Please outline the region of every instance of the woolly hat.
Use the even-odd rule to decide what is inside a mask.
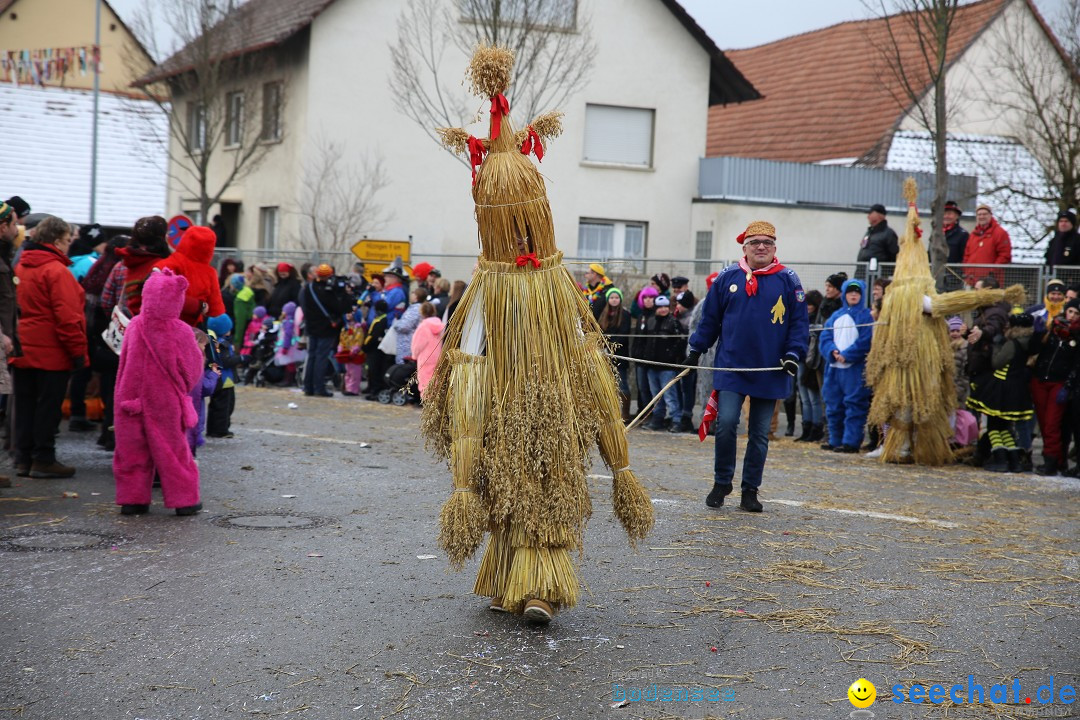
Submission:
[[[289,301],[283,305],[282,312],[286,317],[292,316],[295,312],[297,308],[297,304],[293,301]]]
[[[413,276],[422,281],[426,281],[429,275],[434,268],[430,263],[422,262],[414,266],[413,267]]]
[[[293,268],[289,263],[283,262],[279,262],[276,267],[276,271],[279,273],[285,272],[290,274]]]
[[[624,297],[622,291],[618,288],[612,286],[605,294],[605,300],[613,294],[617,294],[621,300]]]
[[[11,207],[17,217],[21,219],[30,214],[31,210],[31,207],[25,200],[18,196],[13,196],[6,201],[7,205]]]
[[[329,278],[334,275],[334,270],[329,264],[323,263],[316,268],[316,277],[324,279]]]
[[[870,206],[869,212],[876,212],[886,216],[887,212],[884,205],[880,203],[877,203]]]
[[[387,302],[383,299],[378,299],[374,304],[374,308],[377,313],[386,313],[388,310],[388,306]]]
[[[849,275],[842,271],[826,277],[826,282],[839,290],[847,280]]]
[[[651,277],[652,281],[659,285],[661,293],[667,292],[670,287],[671,283],[669,276],[665,273],[659,273]]]
[[[677,304],[687,309],[692,309],[696,303],[696,299],[694,295],[690,290],[679,292],[675,299]]]
[[[709,275],[706,279],[706,283],[707,289],[711,288],[714,282],[719,275],[719,270]]]
[[[1071,210],[1065,210],[1058,213],[1057,220],[1066,219],[1075,227],[1077,223],[1077,217],[1076,213]]]
[[[1014,312],[1008,316],[1008,324],[1012,327],[1029,328],[1034,326],[1034,316],[1021,310],[1020,312]]]
[[[239,273],[235,273],[229,276],[229,284],[233,290],[238,292],[245,286],[245,280],[243,274]]]
[[[1048,294],[1055,289],[1063,293],[1066,291],[1066,284],[1060,279],[1055,278],[1048,281],[1046,287],[1046,293]]]
[[[1066,310],[1070,308],[1076,309],[1080,312],[1080,297],[1074,298],[1066,302],[1063,307],[1063,310]]]
[[[602,276],[606,276],[606,272],[604,267],[598,263],[592,263],[587,267],[595,273]]]
[[[0,222],[6,222],[10,216],[16,213],[12,206],[11,206],[5,202],[0,202]]]
[[[963,326],[963,320],[958,316],[952,316],[947,319],[947,326],[950,331],[956,330],[960,330]]]
[[[754,221],[749,224],[744,232],[737,236],[736,240],[740,245],[744,243],[745,239],[756,235],[764,235],[776,240],[776,231],[774,226],[770,223],[763,221]]]
[[[670,300],[666,296],[658,295],[655,302],[656,307],[668,307],[670,304]]]
[[[220,338],[230,333],[233,328],[233,322],[227,313],[207,319],[207,328]]]
[[[253,311],[253,317],[257,319],[261,319],[266,317],[267,311],[264,306],[256,306]]]

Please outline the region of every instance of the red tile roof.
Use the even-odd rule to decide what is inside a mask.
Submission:
[[[860,158],[872,164],[882,163],[895,127],[909,105],[899,83],[886,64],[881,49],[890,47],[889,25],[899,42],[904,67],[916,67],[921,58],[918,43],[907,19],[894,15],[888,25],[883,18],[847,22],[744,50],[726,51],[727,56],[765,98],[741,105],[715,106],[709,109],[707,156],[735,156],[798,162],[813,162],[844,158]],[[1010,0],[982,0],[959,8],[952,26],[948,62],[956,60]],[[925,92],[930,83],[924,76],[919,85]]]

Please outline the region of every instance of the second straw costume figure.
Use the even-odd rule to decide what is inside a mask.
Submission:
[[[493,599],[491,606],[542,621],[578,601],[578,581],[572,553],[581,549],[591,506],[586,477],[592,447],[599,442],[601,455],[613,472],[613,510],[633,542],[646,536],[655,521],[650,499],[631,470],[613,366],[607,357],[602,333],[556,248],[552,218],[543,180],[527,153],[543,159],[543,141],[561,134],[560,113],[543,114],[523,130],[514,131],[505,94],[509,84],[514,54],[502,48],[478,47],[467,72],[474,93],[491,99],[490,138],[474,138],[462,129],[439,129],[446,147],[468,156],[473,167],[473,195],[481,249],[477,270],[443,336],[444,350],[425,397],[422,430],[432,450],[449,461],[455,489],[441,511],[439,540],[453,567],[459,568],[480,547],[485,531],[490,534],[473,591]]]
[[[874,393],[869,418],[871,425],[887,426],[882,462],[911,462],[932,467],[952,461],[950,414],[955,407],[954,360],[945,317],[998,302],[1004,298],[1016,303],[1024,297],[1024,287],[1017,285],[1004,290],[990,289],[937,293],[926,250],[921,239],[921,223],[916,206],[917,188],[914,179],[908,178],[903,185],[908,207],[906,230],[900,240],[900,249],[893,279],[887,290],[867,361],[866,378]]]

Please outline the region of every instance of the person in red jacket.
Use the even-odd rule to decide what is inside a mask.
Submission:
[[[180,319],[193,326],[207,318],[224,314],[225,310],[217,273],[211,265],[217,239],[215,233],[210,228],[201,226],[192,226],[184,233],[176,250],[172,255],[156,264],[158,268],[170,268],[173,272],[186,278],[189,285]]]
[[[61,419],[61,409],[71,371],[86,366],[87,344],[83,289],[68,269],[71,263],[66,254],[72,240],[69,223],[55,217],[48,217],[37,226],[34,239],[25,243],[16,272],[16,297],[20,312],[17,328],[22,353],[13,358],[16,413],[15,430],[16,446],[15,463],[18,476],[41,478],[61,478],[74,476],[75,468],[58,463],[55,453],[55,434]]]
[[[963,264],[1011,264],[1011,241],[1009,235],[996,221],[989,206],[981,203],[976,210],[976,226],[971,232],[964,251]],[[1000,271],[993,272],[1000,285],[1004,284],[1002,275]],[[969,285],[975,284],[973,275],[969,280]]]

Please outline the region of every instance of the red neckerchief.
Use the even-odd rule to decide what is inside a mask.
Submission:
[[[943,230],[945,233],[949,232],[952,228],[956,227],[956,223],[951,223],[953,224],[945,224],[943,228]]]
[[[738,262],[740,269],[746,273],[746,285],[745,289],[748,296],[753,296],[757,294],[758,284],[757,275],[771,275],[786,269],[775,256],[773,262],[764,268],[752,270],[747,263],[745,257],[741,257]]]

